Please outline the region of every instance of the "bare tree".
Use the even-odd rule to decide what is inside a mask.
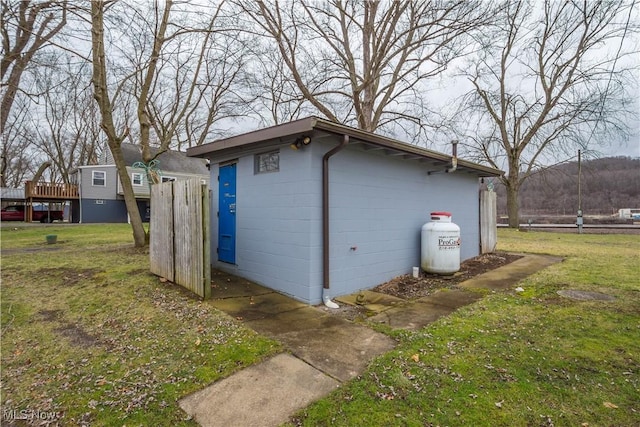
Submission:
[[[246,30],[268,38],[278,52],[285,67],[287,82],[274,80],[284,95],[272,94],[271,99],[277,101],[281,99],[288,103],[297,99],[287,92],[292,84],[296,87],[300,97],[329,120],[350,124],[367,131],[390,130],[407,122],[422,128],[429,124],[429,110],[423,96],[427,81],[445,70],[452,59],[467,53],[466,37],[491,17],[489,2],[456,1],[354,1],[332,0],[324,2],[308,1],[237,2],[238,9],[251,19],[254,25]],[[277,74],[269,78],[281,79]]]
[[[34,156],[29,149],[29,141],[25,136],[21,126],[27,122],[29,92],[20,89],[24,73],[39,51],[50,44],[52,40],[66,24],[66,1],[2,1],[0,3],[0,34],[2,38],[3,55],[0,61],[1,98],[0,105],[0,131],[3,141],[0,168],[0,186],[19,186],[29,173],[33,172],[34,168],[32,161]],[[11,114],[15,103],[21,93],[26,96],[19,102],[19,110]]]
[[[105,15],[107,4],[97,0],[92,2],[92,30],[94,95],[99,107],[104,131],[117,168],[134,234],[135,246],[145,245],[148,237],[143,227],[131,184],[122,155],[121,144],[127,138],[140,146],[142,159],[146,165],[172,146],[181,146],[202,143],[218,118],[234,116],[234,85],[243,68],[242,51],[231,36],[227,39],[219,37],[227,32],[222,14],[224,2],[219,2],[212,8],[166,0],[162,6],[157,2],[148,8],[143,4],[139,9],[129,4],[109,3],[109,17],[118,20],[115,25],[105,29]],[[151,183],[158,179],[157,174],[147,174]]]
[[[624,137],[633,103],[628,86],[635,83],[629,78],[633,70],[629,55],[638,55],[626,46],[629,36],[638,29],[633,26],[634,0],[590,1],[543,1],[510,0],[503,10],[499,23],[480,40],[483,49],[475,63],[470,64],[464,72],[473,88],[467,97],[461,120],[476,123],[465,137],[467,151],[477,159],[508,171],[502,180],[506,188],[509,226],[518,227],[518,194],[523,183],[539,166],[573,158],[580,147],[584,152],[609,137]]]
[[[146,245],[146,235],[138,209],[130,178],[127,172],[126,165],[122,151],[121,145],[128,133],[128,127],[118,131],[113,115],[113,107],[109,92],[107,77],[107,60],[104,41],[105,37],[104,22],[105,3],[99,0],[93,0],[91,4],[93,73],[94,96],[101,114],[101,127],[106,135],[109,148],[112,154],[123,189],[125,204],[130,217],[135,247],[141,247]]]
[[[268,45],[265,46],[253,46],[253,54],[262,60],[256,62],[256,67],[248,89],[257,95],[253,107],[253,111],[263,126],[270,126],[288,122],[302,117],[306,115],[312,115],[315,111],[311,105],[307,103],[299,91],[295,82],[288,77],[285,63],[281,56],[272,54],[272,48]]]
[[[67,20],[67,0],[57,1],[32,1],[28,0],[14,1],[1,0],[1,30],[3,55],[0,61],[0,76],[2,84],[2,97],[0,109],[0,132],[4,132],[11,109],[19,89],[23,73],[38,51],[47,46],[66,24]]]
[[[156,142],[161,152],[169,148],[181,149],[202,144],[219,132],[225,132],[214,127],[218,122],[243,116],[250,100],[238,91],[238,83],[246,80],[247,53],[246,42],[234,31],[226,31],[233,23],[234,18],[227,15],[223,8],[225,2],[218,2],[216,6],[210,10],[211,15],[204,15],[205,21],[195,25],[191,20],[191,28],[183,28],[167,41],[166,50],[173,53],[161,56],[156,75],[147,100],[147,109],[150,116]]]
[[[89,64],[84,62],[76,63],[73,58],[67,55],[54,61],[62,65],[54,67],[41,67],[35,70],[35,87],[41,95],[41,108],[33,108],[32,124],[27,131],[34,146],[46,154],[52,163],[52,170],[63,183],[70,183],[70,175],[72,170],[81,165],[96,164],[100,131],[97,107],[91,93]]]
[[[2,140],[0,158],[1,180],[0,186],[4,187],[17,188],[21,187],[26,179],[36,171],[37,165],[41,160],[32,148],[32,142],[27,131],[31,125],[29,116],[31,104],[29,99],[24,96],[16,96],[11,113],[8,117],[7,124],[2,134]]]

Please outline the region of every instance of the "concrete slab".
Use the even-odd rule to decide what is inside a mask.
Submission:
[[[342,319],[317,310],[310,310],[310,307],[306,306],[304,308],[277,313],[272,316],[246,321],[245,324],[256,332],[278,339],[278,337],[284,334],[295,332],[315,330],[344,323]]]
[[[212,270],[212,299],[220,299],[259,295],[273,293],[275,292],[272,290],[241,278],[234,276],[216,270]]]
[[[295,310],[308,307],[308,305],[275,292],[264,294],[260,294],[253,296],[211,300],[210,302],[213,306],[240,320],[245,320],[247,321],[260,319],[272,316],[276,314]]]
[[[369,328],[340,319],[334,317],[331,321],[325,323],[314,329],[309,329],[280,334],[274,337],[281,342],[295,355],[321,371],[342,382],[347,381],[362,373],[373,358],[391,350],[395,347],[395,341],[383,334],[376,332]]]
[[[365,290],[358,293],[337,297],[335,299],[336,301],[351,305],[358,305],[363,307],[367,310],[377,313],[384,311],[392,307],[407,303],[406,300],[394,296],[371,291]]]
[[[534,255],[528,254],[521,258],[503,267],[493,270],[461,283],[459,286],[463,288],[481,288],[493,290],[504,290],[515,286],[519,281],[536,272],[562,261],[562,258],[558,257],[543,255]]]
[[[287,354],[280,354],[262,363],[243,370],[202,390],[188,396],[179,401],[180,407],[204,427],[252,426],[277,426],[287,421],[290,415],[329,393],[338,387],[339,383],[295,357]]]

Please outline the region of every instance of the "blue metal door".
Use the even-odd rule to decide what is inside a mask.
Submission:
[[[218,223],[219,227],[218,234],[218,257],[219,261],[235,264],[236,226],[236,164],[229,164],[219,168],[219,204]]]

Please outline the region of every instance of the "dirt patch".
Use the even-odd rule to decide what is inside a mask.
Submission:
[[[98,339],[88,333],[80,326],[62,321],[59,326],[54,329],[55,332],[69,339],[73,345],[80,347],[85,346],[95,346],[100,343]],[[42,320],[46,322],[60,322],[63,318],[63,311],[58,309],[54,310],[40,310],[37,314],[40,318]]]
[[[38,312],[38,314],[43,321],[50,322],[57,321],[62,315],[62,310],[42,310]]]
[[[467,260],[461,263],[461,268],[457,273],[447,276],[425,273],[423,272],[417,279],[410,275],[405,275],[394,278],[390,281],[380,285],[373,289],[373,291],[391,295],[408,300],[420,298],[431,294],[438,289],[449,288],[455,287],[456,285],[473,277],[503,266],[523,257],[519,255],[501,253],[481,255]]]
[[[72,344],[79,347],[95,346],[99,344],[99,342],[97,338],[89,334],[83,329],[80,326],[68,323],[64,323],[61,327],[55,329],[55,333],[56,332],[65,337],[69,339]]]
[[[73,286],[83,281],[90,280],[98,274],[104,272],[104,270],[95,268],[85,269],[78,269],[59,267],[61,268],[43,268],[38,270],[36,274],[41,274],[53,276],[60,276],[62,280],[62,285],[69,286]]]

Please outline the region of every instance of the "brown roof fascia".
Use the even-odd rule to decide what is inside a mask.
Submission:
[[[402,142],[386,137],[321,119],[317,119],[315,128],[342,135],[346,134],[352,138],[370,144],[428,159],[441,161],[447,164],[451,162],[452,157],[442,153],[419,147]],[[481,176],[499,176],[504,173],[500,170],[463,160],[458,159],[458,168],[464,168],[473,170],[481,173]]]
[[[188,149],[186,155],[196,157],[204,157],[211,152],[238,147],[270,140],[280,139],[312,132],[314,130],[320,130],[340,135],[348,135],[352,139],[371,145],[382,147],[390,150],[397,151],[427,159],[434,160],[447,164],[451,162],[452,157],[448,155],[398,141],[390,138],[315,117],[308,117],[302,119],[224,139]],[[467,161],[458,159],[458,167],[478,172],[480,176],[499,176],[504,173],[497,169]]]
[[[260,142],[288,137],[292,135],[301,134],[313,131],[317,119],[313,117],[306,118],[293,121],[287,123],[253,131],[239,135],[190,148],[187,151],[187,155],[191,157],[205,157],[209,153],[226,149],[233,148]]]

